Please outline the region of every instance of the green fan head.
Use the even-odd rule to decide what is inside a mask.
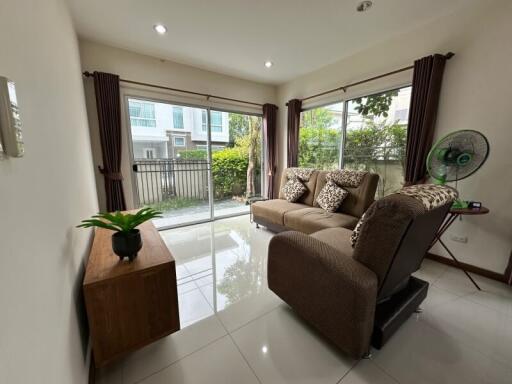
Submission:
[[[429,175],[434,179],[436,183],[441,184],[448,182],[461,180],[471,175],[478,170],[487,159],[489,152],[489,145],[487,140],[484,135],[477,131],[471,130],[463,130],[453,132],[443,137],[435,143],[428,155],[426,164]]]

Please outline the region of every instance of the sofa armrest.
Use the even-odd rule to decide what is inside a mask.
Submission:
[[[377,276],[362,264],[338,250],[319,240],[299,232],[289,231],[274,236],[270,242],[268,258],[268,287],[284,300],[301,316],[341,349],[355,358],[360,358],[368,351],[373,327],[378,283]]]

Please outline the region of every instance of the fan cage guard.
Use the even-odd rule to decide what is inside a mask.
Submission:
[[[427,170],[430,176],[437,180],[443,182],[452,182],[464,179],[475,173],[485,162],[489,155],[489,144],[487,138],[480,132],[473,130],[461,130],[450,133],[437,141],[430,151],[427,158]],[[456,163],[458,158],[471,154],[471,160],[465,165],[460,165]],[[454,158],[450,158],[450,163],[445,158],[450,156],[457,156]]]

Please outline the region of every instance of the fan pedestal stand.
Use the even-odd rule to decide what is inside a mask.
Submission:
[[[454,261],[457,267],[463,271],[477,289],[482,290],[479,286],[474,280],[469,273],[465,270],[463,266],[442,240],[441,237],[452,224],[458,218],[462,215],[481,215],[489,213],[489,209],[484,207],[478,209],[464,208],[454,208],[452,207],[449,212],[443,223],[439,229],[429,249],[433,247],[436,242],[439,242],[441,245],[447,252]]]

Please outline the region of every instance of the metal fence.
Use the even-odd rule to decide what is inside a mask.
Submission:
[[[133,167],[136,177],[137,191],[140,205],[152,204],[167,200],[174,198],[181,198],[203,200],[208,200],[208,178],[209,164],[207,160],[189,160],[167,159],[160,159],[156,160],[134,160]]]

